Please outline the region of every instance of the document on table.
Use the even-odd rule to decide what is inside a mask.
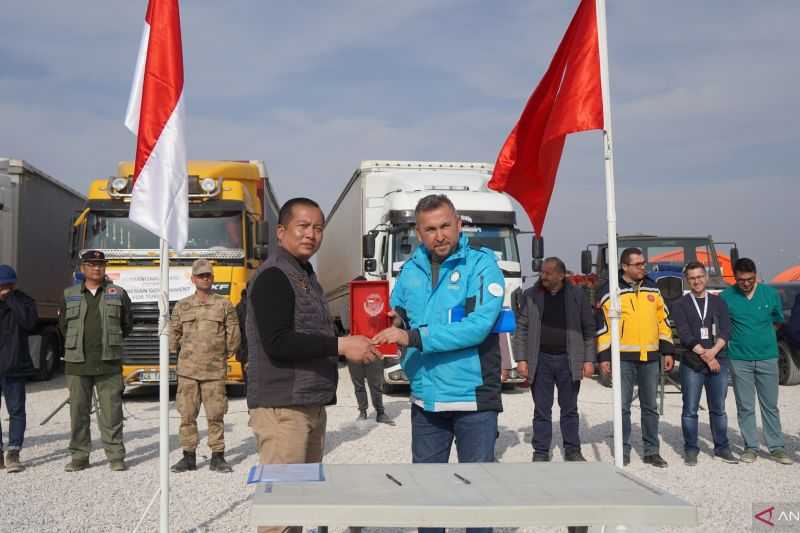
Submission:
[[[274,484],[285,483],[310,483],[324,481],[325,479],[323,467],[322,463],[312,463],[308,464],[269,464],[265,465],[261,464],[251,467],[246,484],[265,483],[270,483]]]

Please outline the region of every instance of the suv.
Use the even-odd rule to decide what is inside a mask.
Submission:
[[[799,339],[790,339],[783,326],[778,331],[779,363],[779,377],[781,385],[795,385],[800,384],[800,344]],[[770,283],[770,285],[778,290],[781,296],[785,320],[784,324],[788,322],[797,295],[800,294],[800,282],[786,282],[784,283]],[[794,340],[794,346],[792,340]]]

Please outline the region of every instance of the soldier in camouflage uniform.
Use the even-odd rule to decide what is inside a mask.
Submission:
[[[210,470],[220,472],[232,472],[231,468],[224,459],[224,432],[223,417],[227,410],[227,400],[225,390],[226,359],[237,352],[241,338],[236,310],[227,298],[212,293],[213,271],[210,262],[205,259],[198,259],[192,265],[192,280],[196,288],[195,294],[178,301],[173,311],[170,327],[170,353],[178,353],[177,370],[178,385],[176,399],[177,408],[182,418],[179,434],[184,457],[171,468],[173,472],[196,470],[196,450],[198,443],[197,417],[202,403],[205,409],[208,427],[208,445],[212,452]]]

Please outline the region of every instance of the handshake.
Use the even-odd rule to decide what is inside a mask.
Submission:
[[[338,338],[338,353],[343,356],[349,361],[356,363],[370,363],[377,359],[381,359],[385,356],[378,350],[378,345],[387,344],[397,344],[403,346],[408,345],[409,339],[408,332],[400,328],[402,321],[394,311],[389,311],[388,315],[392,322],[392,326],[385,329],[374,336],[371,339],[365,336],[357,335]]]

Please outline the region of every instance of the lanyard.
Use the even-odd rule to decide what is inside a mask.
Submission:
[[[709,296],[707,293],[704,302],[704,309],[702,314],[700,313],[700,309],[696,299],[692,293],[691,297],[696,310],[698,315],[701,319],[701,327],[704,323],[707,315]]]

